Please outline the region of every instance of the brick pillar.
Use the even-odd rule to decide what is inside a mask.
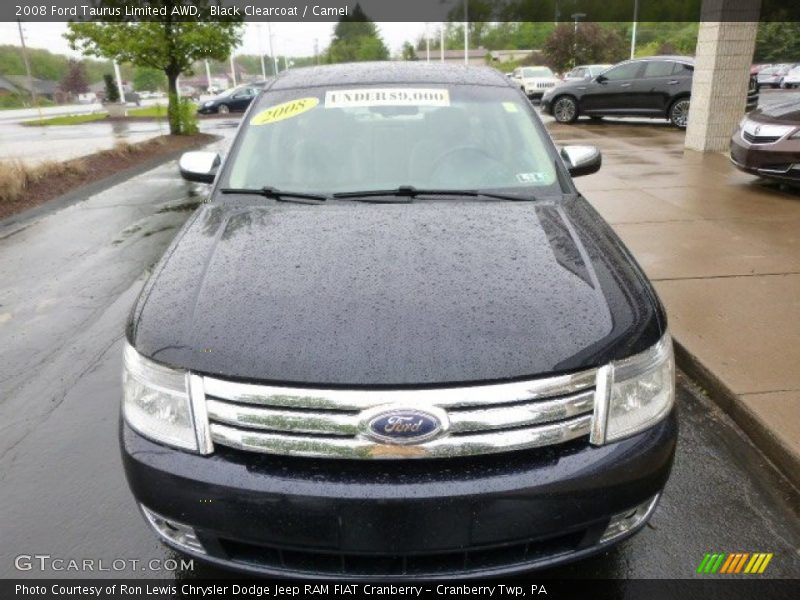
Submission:
[[[685,148],[701,151],[724,151],[728,149],[731,134],[744,113],[749,77],[749,70],[753,57],[761,0],[703,0],[702,15],[697,44],[690,113],[685,142]]]

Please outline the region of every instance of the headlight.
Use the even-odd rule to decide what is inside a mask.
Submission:
[[[146,359],[139,355],[133,347],[126,343],[124,353],[123,384],[123,414],[126,421],[132,428],[144,436],[158,442],[197,452],[198,446],[188,388],[188,376],[186,372],[171,369]]]
[[[208,107],[213,106],[214,102],[212,101],[206,101],[203,105],[204,107]]]
[[[651,427],[668,415],[674,403],[675,389],[675,372],[672,342],[670,335],[666,333],[655,345],[643,352],[626,359],[615,361],[602,369],[598,384],[600,396],[605,398],[606,405],[594,407],[596,421],[592,433],[592,442],[596,444],[619,440]]]

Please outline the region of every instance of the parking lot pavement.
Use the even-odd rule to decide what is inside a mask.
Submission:
[[[53,160],[66,160],[113,148],[117,142],[124,141],[131,143],[139,142],[169,133],[168,125],[164,119],[154,120],[144,119],[140,121],[100,121],[64,126],[43,126],[39,127],[25,126],[11,120],[4,120],[0,110],[0,160],[18,159],[30,164]],[[229,119],[219,118],[199,120],[200,130],[205,133],[214,133],[218,130],[238,126],[239,116],[234,116]]]
[[[668,310],[671,332],[690,357],[712,374],[721,403],[800,487],[800,349],[800,226],[800,194],[737,171],[724,155],[683,152],[683,133],[667,125],[613,121],[594,123],[580,121],[571,127],[552,123],[548,126],[557,143],[596,144],[603,152],[604,164],[600,173],[577,180],[578,187],[621,236],[655,284]]]
[[[123,476],[117,441],[123,323],[147,273],[199,198],[178,178],[174,161],[50,216],[46,216],[0,241],[0,401],[0,577],[41,577],[39,570],[19,572],[13,566],[18,554],[48,554],[54,557],[103,560],[132,559],[121,572],[45,572],[50,576],[210,577],[222,572],[200,565],[173,573],[149,570],[147,561],[175,556],[157,542],[138,513]],[[722,412],[683,378],[678,393],[681,428],[674,472],[651,524],[636,537],[604,555],[546,573],[555,576],[632,577],[692,577],[705,552],[774,552],[766,577],[800,577],[798,496]],[[614,207],[614,196],[600,194],[599,203]],[[586,178],[597,189],[610,185]]]

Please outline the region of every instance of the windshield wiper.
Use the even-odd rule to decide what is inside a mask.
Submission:
[[[300,203],[317,204],[327,201],[327,196],[319,194],[279,190],[269,186],[260,188],[224,188],[219,191],[224,194],[242,194],[257,195],[283,202],[296,202],[305,200],[310,202],[302,202]]]
[[[460,190],[454,189],[432,189],[416,188],[412,186],[400,186],[396,188],[383,190],[370,190],[334,193],[331,197],[339,199],[352,199],[356,200],[380,197],[391,196],[408,198],[407,202],[411,202],[413,198],[421,195],[432,196],[442,196],[483,197],[513,201],[529,201],[537,199],[533,197],[523,197],[514,195],[465,189]]]

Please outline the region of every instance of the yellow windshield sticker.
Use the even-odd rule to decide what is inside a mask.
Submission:
[[[273,123],[297,116],[312,109],[318,105],[320,99],[313,97],[307,97],[290,101],[273,106],[256,114],[250,121],[250,125],[264,125]]]
[[[511,102],[503,102],[502,104],[506,112],[513,113],[519,112],[518,111],[518,109],[515,103]]]

